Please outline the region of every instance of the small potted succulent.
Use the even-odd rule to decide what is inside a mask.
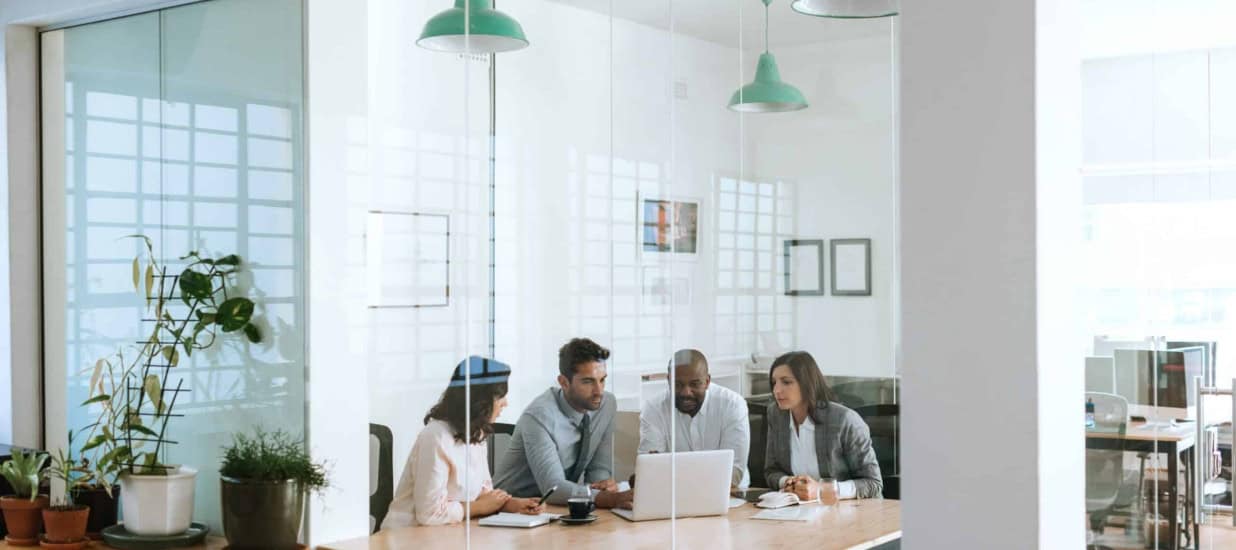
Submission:
[[[42,517],[46,532],[42,547],[67,550],[82,548],[87,540],[86,535],[87,521],[90,511],[89,506],[79,504],[76,500],[82,489],[90,485],[91,471],[79,465],[72,457],[71,452],[67,453],[61,449],[51,458],[51,466],[46,472],[46,477],[64,482],[64,497],[53,501],[52,505],[42,510]],[[71,445],[73,436],[71,432],[68,439]]]
[[[37,546],[41,523],[40,510],[48,504],[48,496],[38,494],[42,470],[47,461],[48,455],[34,451],[26,452],[13,448],[11,459],[0,465],[0,473],[15,491],[14,495],[0,497],[0,504],[8,531],[5,539],[9,546]]]
[[[224,533],[232,550],[280,550],[296,548],[306,493],[324,489],[328,483],[324,465],[312,461],[302,441],[293,438],[283,431],[268,432],[258,429],[252,437],[236,433],[233,443],[225,448],[221,470],[221,496]]]

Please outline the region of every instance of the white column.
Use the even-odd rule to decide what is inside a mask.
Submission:
[[[348,121],[364,120],[367,114],[367,3],[326,0],[306,1],[306,125],[308,218],[307,223],[309,269],[306,275],[308,288],[307,391],[308,441],[313,458],[331,463],[331,488],[320,498],[309,501],[309,542],[311,546],[368,535],[369,474],[368,399],[367,365],[348,353],[348,289],[344,288],[348,227],[348,184],[358,176],[348,174]]]
[[[1084,474],[1082,348],[1073,325],[1072,243],[1080,239],[1080,184],[1076,173],[1080,156],[1079,84],[1074,9],[1064,0],[1022,1],[958,0],[902,3],[900,227],[901,238],[904,512],[904,539],[908,548],[1059,548],[1080,546],[1084,539]]]

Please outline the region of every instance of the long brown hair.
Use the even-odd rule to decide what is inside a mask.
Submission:
[[[814,417],[816,407],[819,402],[835,401],[836,397],[825,380],[814,358],[807,351],[794,351],[783,354],[775,359],[769,371],[769,384],[770,390],[774,387],[773,372],[778,366],[787,366],[799,385],[802,399],[806,402],[809,416]]]
[[[506,395],[508,391],[507,382],[501,382],[473,386],[471,393],[471,417],[470,436],[465,440],[465,433],[469,431],[465,417],[465,409],[467,405],[465,397],[465,387],[461,386],[447,387],[438,402],[429,410],[424,419],[425,425],[434,419],[446,422],[451,428],[456,441],[474,444],[482,443],[493,431],[492,418],[496,400]]]

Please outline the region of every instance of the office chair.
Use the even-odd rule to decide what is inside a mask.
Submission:
[[[514,424],[500,423],[495,423],[493,426],[493,432],[488,439],[487,446],[488,460],[488,464],[491,476],[496,476],[496,460],[508,447],[515,428]]]
[[[371,525],[371,533],[377,532],[388,511],[393,498],[393,435],[389,427],[379,424],[369,423],[370,446],[369,452],[370,492],[369,512]]]
[[[1093,543],[1101,535],[1108,516],[1116,505],[1125,478],[1124,467],[1124,451],[1086,450],[1086,510],[1090,518],[1090,543],[1086,548],[1094,550],[1110,550],[1110,548]],[[1124,397],[1118,395],[1095,392],[1086,392],[1086,399],[1094,404],[1095,426],[1092,431],[1125,434],[1129,420],[1128,403]]]
[[[759,396],[754,396],[747,398],[750,434],[750,443],[748,459],[748,469],[751,488],[768,488],[764,473],[764,467],[765,451],[767,443],[767,430],[766,411],[768,403],[771,399],[770,394]]]
[[[887,499],[899,499],[899,404],[878,404],[858,407],[853,410],[861,416],[869,427],[872,445],[881,469],[883,484],[882,496]]]

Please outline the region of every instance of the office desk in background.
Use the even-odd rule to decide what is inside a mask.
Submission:
[[[1196,547],[1201,528],[1192,519],[1196,498],[1192,493],[1194,471],[1192,457],[1195,446],[1195,425],[1191,423],[1156,427],[1140,422],[1130,423],[1125,434],[1090,431],[1086,432],[1086,449],[1115,450],[1133,452],[1162,453],[1167,455],[1168,486],[1171,502],[1176,503],[1179,499],[1178,473],[1182,453],[1186,472],[1186,495],[1184,509],[1186,521],[1184,530]],[[1169,543],[1169,548],[1178,550],[1181,531],[1177,514],[1173,513],[1168,520],[1170,533],[1176,534]]]
[[[823,511],[811,522],[753,520],[749,517],[761,511],[749,503],[730,510],[726,516],[683,518],[676,520],[676,542],[679,549],[736,550],[807,547],[823,550],[862,550],[880,548],[901,538],[900,501],[874,499],[843,502]],[[548,525],[531,529],[483,527],[472,521],[471,536],[472,549],[521,548],[555,550],[614,549],[669,549],[671,538],[671,522],[667,520],[629,522],[606,510],[597,510],[598,519],[591,524],[571,526],[553,522]],[[458,550],[465,547],[465,529],[460,525],[405,528],[382,531],[372,536],[318,546],[323,550]],[[565,507],[550,507],[550,513],[565,513]]]

